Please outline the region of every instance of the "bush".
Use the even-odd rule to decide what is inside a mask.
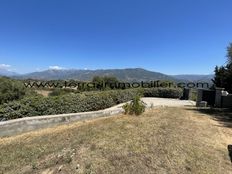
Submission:
[[[23,98],[23,97],[26,93],[26,90],[22,82],[15,80],[9,79],[11,78],[0,77],[0,104],[2,104],[11,101]]]
[[[107,94],[108,92],[116,104],[123,103],[131,100],[135,97],[134,96],[138,95],[138,90],[134,89],[127,89],[123,90],[116,90],[106,91]]]
[[[145,88],[143,93],[144,97],[154,97],[169,98],[180,98],[182,96],[182,92],[183,93],[181,88]]]
[[[22,99],[17,101],[13,101],[0,105],[0,120],[6,120],[24,117],[31,116],[48,115],[70,113],[83,112],[90,111],[94,111],[103,109],[108,108],[117,104],[125,102],[132,100],[131,105],[124,106],[127,113],[131,113],[137,115],[141,113],[144,109],[141,102],[138,97],[134,98],[134,97],[139,95],[147,97],[155,97],[178,98],[181,94],[181,89],[157,88],[151,88],[149,89],[132,89],[118,90],[98,91],[94,91],[79,93],[74,93],[62,94],[58,92],[58,96],[54,96],[44,97],[40,95],[30,94],[32,95],[25,95]]]
[[[54,88],[50,94],[49,92],[49,96],[58,96],[67,94],[71,93],[75,93],[76,91],[77,90],[66,88],[68,89],[64,88],[66,89],[55,88],[55,90]]]
[[[131,102],[124,105],[123,108],[125,110],[125,114],[136,115],[141,115],[145,110],[145,104],[141,101],[139,96],[135,96]]]
[[[19,101],[15,101],[7,103],[0,105],[0,120],[2,119],[6,120],[24,117],[29,116],[33,116],[48,115],[57,114],[72,113],[79,112],[94,111],[103,109],[108,108],[122,102],[130,101],[136,94],[136,90],[120,90],[118,91],[104,91],[100,92],[94,91],[90,92],[78,93],[76,94],[72,93],[64,95],[45,97],[40,95],[32,96],[25,97]]]

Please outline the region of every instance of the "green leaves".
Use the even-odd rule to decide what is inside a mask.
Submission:
[[[146,88],[143,93],[144,95],[144,97],[155,97],[170,98],[180,98],[182,94],[182,89],[178,88]]]
[[[227,52],[228,64],[232,64],[232,44],[231,42],[227,48]]]
[[[224,89],[230,93],[232,93],[232,44],[231,42],[227,48],[227,55],[228,61],[227,65],[219,67],[217,65],[215,68],[215,76],[213,80],[212,80],[215,86],[215,87],[219,87],[226,88]]]
[[[0,120],[2,119],[6,120],[24,117],[31,116],[49,115],[56,114],[70,113],[81,112],[94,111],[103,109],[108,108],[117,104],[131,100],[136,94],[136,90],[130,89],[132,90],[124,90],[98,91],[86,92],[74,94],[73,93],[57,96],[44,97],[39,95],[25,97],[21,100],[9,102],[2,105],[0,105]]]
[[[124,105],[123,108],[125,112],[125,114],[136,115],[141,115],[145,110],[145,104],[141,101],[139,96],[137,96],[139,95],[135,96],[131,102]]]
[[[26,94],[26,91],[23,85],[20,81],[14,80],[8,78],[2,77],[0,77],[0,104],[2,104],[9,101],[20,99]]]
[[[6,120],[24,117],[33,116],[48,115],[70,113],[83,112],[100,110],[103,109],[108,108],[117,104],[125,102],[132,100],[132,105],[127,105],[124,107],[126,111],[128,107],[128,113],[132,113],[136,115],[141,113],[145,110],[139,98],[134,96],[144,95],[146,97],[159,97],[178,98],[182,93],[181,89],[173,88],[146,88],[144,89],[132,89],[118,90],[96,91],[92,91],[80,93],[71,93],[55,96],[44,97],[40,95],[34,95],[24,96],[22,100],[13,101],[0,105],[0,120]]]

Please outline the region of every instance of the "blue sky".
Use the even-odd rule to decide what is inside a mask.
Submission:
[[[0,68],[12,70],[22,73],[47,69],[49,67],[57,68],[61,67],[65,68],[90,69],[128,68],[139,67],[168,74],[206,74],[213,73],[215,65],[221,65],[225,63],[226,59],[226,47],[232,40],[232,0],[226,0],[115,0],[19,0],[0,0]]]

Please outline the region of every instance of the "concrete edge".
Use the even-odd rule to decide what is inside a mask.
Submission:
[[[123,113],[124,111],[122,107],[125,103],[121,103],[121,104],[103,110],[86,112],[74,113],[65,114],[51,115],[35,116],[31,117],[27,117],[16,119],[5,121],[0,122],[0,137],[9,136],[15,135],[23,133],[40,129],[45,128],[51,127],[72,122],[92,119],[100,117],[104,117],[111,116]],[[146,108],[168,107],[164,105],[158,105],[154,106],[150,103],[145,103]],[[189,105],[193,105],[193,102],[189,101]],[[177,101],[179,100],[173,99],[173,101]]]
[[[23,118],[6,121],[0,122],[0,137],[9,136],[15,135],[23,133],[40,129],[45,128],[51,127],[59,125],[73,122],[78,121],[80,121],[92,119],[100,117],[104,117],[111,116],[123,113],[124,111],[122,107],[124,103],[111,107],[113,108],[108,108],[103,110],[86,112],[76,113],[65,114],[53,115],[38,116],[30,117],[25,117]]]

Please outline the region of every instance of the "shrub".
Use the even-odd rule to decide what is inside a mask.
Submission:
[[[5,120],[19,118],[29,116],[49,115],[56,114],[72,113],[79,112],[94,111],[103,109],[108,108],[114,105],[132,100],[131,104],[124,106],[125,112],[128,113],[138,115],[145,110],[144,109],[143,105],[139,98],[134,96],[144,95],[146,97],[161,97],[178,98],[181,94],[181,90],[178,89],[160,88],[149,89],[131,89],[119,90],[97,91],[93,91],[78,93],[69,93],[56,96],[42,97],[44,96],[32,94],[26,95],[20,100],[16,101],[11,101],[7,103],[0,105],[0,120],[3,119]]]
[[[131,102],[124,105],[123,108],[125,110],[125,114],[136,115],[141,115],[145,110],[145,104],[141,101],[139,96],[137,96],[139,95],[135,96]]]
[[[170,98],[180,98],[182,95],[182,89],[180,88],[145,88],[143,93],[144,97],[155,97]]]
[[[117,104],[129,101],[133,99],[134,97],[134,96],[138,95],[138,90],[134,89],[126,89],[124,90],[116,90],[106,91],[106,93],[109,93],[112,98],[116,104]]]
[[[24,87],[22,82],[8,78],[2,77],[0,77],[0,104],[2,104],[10,101],[19,99],[24,98],[22,97],[26,94],[26,90],[25,87]]]
[[[49,92],[49,96],[58,96],[67,94],[71,93],[75,93],[77,91],[73,89],[70,89],[66,88],[68,89],[64,88],[66,89],[55,88],[55,90],[54,88],[50,94]]]
[[[135,91],[123,90],[118,91],[104,91],[100,92],[94,91],[90,92],[78,93],[76,94],[72,93],[64,95],[45,97],[40,95],[24,97],[24,98],[20,100],[7,103],[0,105],[0,118],[5,120],[19,118],[29,116],[49,115],[54,114],[72,113],[79,112],[94,111],[103,109],[108,108],[121,102],[125,102],[131,100],[135,94]]]

